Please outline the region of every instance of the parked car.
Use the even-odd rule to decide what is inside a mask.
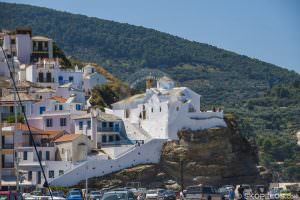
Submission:
[[[146,194],[146,199],[149,200],[153,200],[153,199],[157,200],[164,197],[163,196],[163,195],[165,191],[164,189],[154,189],[152,190],[148,190]]]
[[[102,198],[103,194],[101,191],[91,191],[89,197],[90,200],[100,200]]]
[[[162,200],[176,200],[176,193],[174,191],[170,190],[166,190],[163,194],[163,196],[159,198]]]
[[[186,193],[185,195],[185,199],[188,200],[198,199],[212,200],[222,200],[221,195],[217,190],[215,187],[202,185],[197,185],[195,186],[191,186],[187,187]]]
[[[130,191],[126,190],[121,191],[121,190],[117,191],[112,191],[104,193],[101,200],[135,200],[134,194]]]
[[[18,200],[22,200],[23,198],[21,194],[21,193],[16,192],[12,191],[0,191],[0,200],[9,200],[13,199]]]
[[[83,194],[81,189],[79,188],[72,188],[68,191],[71,192],[79,192],[83,198]]]
[[[83,197],[81,193],[79,192],[81,191],[76,190],[72,190],[74,191],[71,191],[68,193],[67,200],[83,200]]]
[[[282,190],[280,193],[280,200],[293,200],[293,196],[291,192],[288,190]]]

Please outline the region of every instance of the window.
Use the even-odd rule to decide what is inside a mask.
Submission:
[[[91,121],[87,121],[87,129],[91,129]]]
[[[11,39],[11,44],[16,44],[16,39]]]
[[[28,181],[32,181],[32,171],[28,171]]]
[[[63,175],[64,174],[64,170],[59,170],[59,176]]]
[[[27,151],[24,151],[23,154],[23,160],[27,160],[28,158],[27,159],[28,155],[27,157]]]
[[[49,170],[49,178],[54,178],[54,171],[53,170]]]
[[[65,152],[64,148],[62,148],[61,151],[62,154],[66,153]]]
[[[73,82],[74,80],[73,76],[69,76],[69,82]]]
[[[52,119],[46,119],[46,127],[52,127],[53,126],[52,121]]]
[[[46,108],[47,107],[42,106],[41,108],[40,106],[40,114],[43,114],[45,112]]]
[[[109,122],[109,127],[112,128],[113,126],[113,122]]]
[[[160,107],[159,109],[161,113],[162,109],[162,108]]]
[[[81,105],[80,104],[76,104],[76,110],[81,110]]]
[[[83,130],[83,122],[81,120],[79,123],[79,130]]]
[[[107,123],[106,122],[102,122],[102,128],[106,128],[107,127]]]
[[[102,135],[102,142],[105,143],[106,143],[107,139],[106,135]]]
[[[118,123],[116,123],[115,126],[115,131],[118,132],[119,132],[119,128],[120,128]]]
[[[177,105],[176,110],[177,111],[179,111],[179,107]]]
[[[63,77],[61,76],[59,76],[58,79],[60,85],[64,84],[63,83]]]
[[[91,70],[93,74],[95,71],[95,69],[93,67],[92,70]]]
[[[38,78],[38,82],[44,82],[44,76],[42,72],[39,72]]]
[[[55,105],[55,110],[57,110],[57,105]]]
[[[59,110],[63,110],[63,105],[59,105]]]
[[[41,184],[41,173],[42,172],[38,171],[37,176],[37,183],[40,184]]]
[[[10,113],[13,113],[14,111],[14,107],[12,106],[10,106]]]
[[[41,161],[42,161],[42,151],[38,151],[40,152],[38,154],[40,155],[38,155]]]
[[[46,160],[50,160],[50,152],[48,151],[46,151]]]
[[[153,114],[153,108],[152,106],[151,111]]]
[[[60,118],[60,126],[66,126],[66,123],[67,119],[65,118]]]
[[[49,82],[47,83],[52,82],[52,74],[49,72],[47,72],[46,75],[46,81]]]

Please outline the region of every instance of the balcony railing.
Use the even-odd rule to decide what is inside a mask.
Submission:
[[[2,165],[3,168],[14,168],[14,163],[12,162],[4,162]]]
[[[2,144],[2,149],[14,149],[14,144]]]
[[[97,132],[118,132],[118,130],[117,130],[112,127],[108,127],[104,128],[102,127],[98,127],[97,130]]]

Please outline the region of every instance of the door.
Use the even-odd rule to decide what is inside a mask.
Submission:
[[[43,111],[44,113],[46,109],[43,105],[41,108],[40,106],[40,114],[43,114]]]
[[[44,77],[42,72],[40,72],[38,78],[39,82],[44,82],[44,79],[43,81]]]
[[[52,82],[52,76],[50,72],[47,72],[46,75],[46,79],[48,83],[51,82]]]

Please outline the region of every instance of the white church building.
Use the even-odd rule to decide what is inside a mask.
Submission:
[[[132,124],[135,124],[150,134],[152,138],[174,139],[178,139],[177,132],[182,129],[200,130],[215,127],[226,127],[226,124],[223,118],[223,111],[211,112],[213,111],[203,112],[200,109],[200,98],[201,96],[190,89],[186,87],[176,87],[173,81],[166,77],[164,77],[157,81],[157,87],[147,89],[145,93],[136,95],[113,104],[112,105],[112,110],[106,109],[106,111],[116,115]]]

